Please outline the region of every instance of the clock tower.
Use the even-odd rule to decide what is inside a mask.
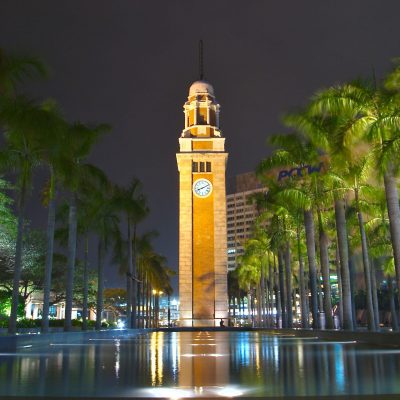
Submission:
[[[225,141],[219,128],[219,118],[220,106],[215,99],[213,87],[206,81],[200,80],[193,83],[189,90],[188,101],[184,104],[185,126],[179,139],[179,151],[176,155],[179,173],[179,276],[180,326],[219,326],[219,320],[228,318],[226,220],[226,199],[225,176],[226,164],[228,155],[225,151]]]

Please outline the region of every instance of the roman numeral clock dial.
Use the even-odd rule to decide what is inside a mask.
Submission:
[[[194,194],[199,197],[207,197],[211,194],[212,190],[212,186],[211,182],[206,179],[199,179],[194,182],[193,187]]]

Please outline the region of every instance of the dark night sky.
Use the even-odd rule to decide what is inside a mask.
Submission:
[[[52,69],[51,79],[29,86],[29,93],[37,98],[53,97],[58,101],[70,120],[111,123],[113,131],[94,148],[91,161],[104,169],[111,179],[120,184],[127,184],[134,175],[141,179],[148,195],[152,213],[142,230],[156,229],[161,233],[156,245],[157,250],[167,256],[171,266],[176,267],[178,262],[178,177],[175,155],[184,120],[182,110],[191,82],[198,78],[197,49],[199,38],[203,39],[205,46],[205,76],[213,85],[221,107],[221,126],[229,154],[227,177],[252,170],[260,159],[269,152],[264,142],[269,134],[282,132],[281,115],[304,105],[315,90],[332,84],[362,76],[371,76],[373,66],[379,78],[389,69],[391,59],[400,55],[399,0],[325,1],[318,0],[242,1],[227,0],[201,1],[168,0],[152,1],[117,0],[109,1],[0,0],[0,46],[7,50],[37,55]],[[35,226],[45,226],[45,213],[40,208],[37,193],[32,199],[29,212]],[[118,284],[113,268],[109,267],[107,286]]]

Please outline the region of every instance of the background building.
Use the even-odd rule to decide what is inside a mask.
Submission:
[[[237,259],[243,252],[243,244],[247,239],[251,237],[252,229],[253,224],[258,214],[257,208],[255,204],[249,204],[250,197],[256,193],[260,193],[265,191],[253,172],[241,174],[236,176],[232,181],[228,182],[227,195],[227,259],[228,271],[234,270],[237,266]]]

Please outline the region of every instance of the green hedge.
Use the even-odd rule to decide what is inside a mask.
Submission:
[[[30,319],[22,318],[17,321],[17,328],[41,328],[42,319]],[[49,327],[64,327],[64,319],[49,319]],[[8,326],[9,317],[5,315],[0,314],[0,328],[7,328]],[[101,322],[102,328],[117,328],[116,323]],[[73,319],[71,322],[73,327],[82,327],[82,320]],[[95,321],[89,320],[88,323],[88,328],[95,328]]]

